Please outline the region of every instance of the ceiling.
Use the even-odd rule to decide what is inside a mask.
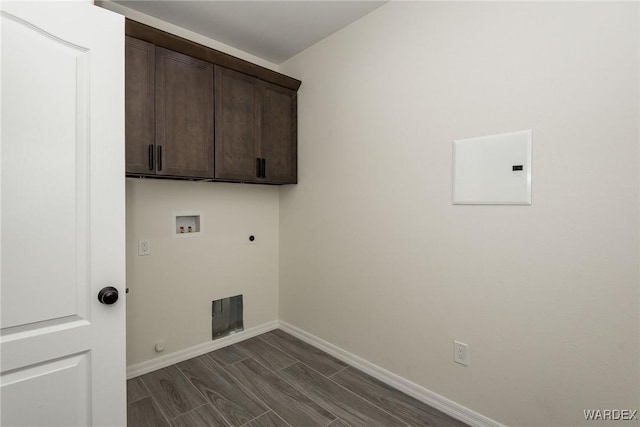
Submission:
[[[249,53],[273,63],[279,64],[384,4],[387,1],[319,1],[309,0],[287,1],[201,1],[181,0],[139,1],[115,0],[119,4],[192,31]]]

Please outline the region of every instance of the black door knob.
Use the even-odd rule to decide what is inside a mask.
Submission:
[[[107,305],[111,305],[115,303],[118,299],[118,291],[115,287],[109,286],[110,287],[105,287],[99,291],[98,298],[100,302]]]

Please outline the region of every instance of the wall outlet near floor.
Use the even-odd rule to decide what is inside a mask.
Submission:
[[[454,341],[454,362],[461,364],[468,367],[468,345],[464,343],[458,341]]]
[[[138,240],[138,256],[146,256],[151,254],[151,248],[150,241],[148,240]]]

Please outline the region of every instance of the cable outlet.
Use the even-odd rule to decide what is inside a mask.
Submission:
[[[454,341],[454,362],[461,364],[468,367],[468,345],[464,343],[458,341]]]
[[[147,240],[138,240],[138,256],[146,256],[151,254],[151,246],[149,241]]]

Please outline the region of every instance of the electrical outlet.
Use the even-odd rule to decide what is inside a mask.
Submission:
[[[458,341],[454,341],[454,362],[461,364],[468,367],[468,345],[464,343]]]
[[[151,254],[151,248],[150,241],[146,240],[138,240],[138,256],[146,256]]]

